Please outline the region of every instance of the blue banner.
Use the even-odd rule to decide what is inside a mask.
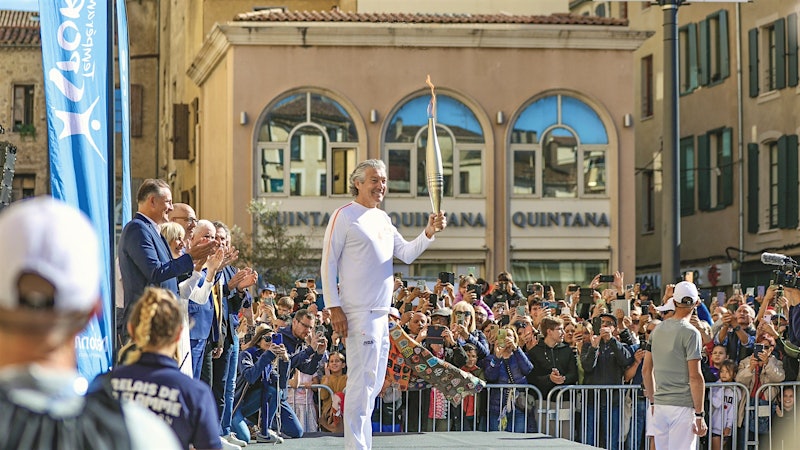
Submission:
[[[132,212],[130,166],[130,90],[129,67],[129,44],[126,5],[125,0],[116,0],[117,22],[117,43],[119,66],[119,77],[120,83],[122,139],[121,146],[122,186],[121,193],[121,205],[122,227],[130,220]]]
[[[100,240],[102,277],[101,293],[103,301],[102,312],[75,340],[79,372],[89,380],[111,367],[114,342],[112,331],[111,273],[110,264],[110,224],[113,219],[110,215],[108,200],[110,196],[109,163],[113,161],[113,148],[109,149],[111,126],[108,119],[109,63],[109,2],[102,0],[40,0],[40,19],[47,116],[52,196],[82,210],[93,222]]]

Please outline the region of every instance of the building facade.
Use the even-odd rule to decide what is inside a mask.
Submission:
[[[544,281],[560,286],[614,270],[633,271],[635,256],[635,228],[633,168],[633,130],[624,126],[633,106],[633,91],[615,88],[633,84],[631,55],[649,33],[630,30],[623,20],[569,16],[445,15],[425,14],[261,11],[239,15],[233,22],[215,25],[187,71],[198,90],[197,183],[197,206],[202,215],[249,227],[246,205],[253,197],[277,204],[283,221],[293,232],[305,234],[318,254],[329,212],[350,200],[346,179],[358,160],[380,158],[388,165],[389,192],[383,206],[403,235],[410,239],[420,232],[430,209],[423,168],[430,91],[424,84],[428,73],[437,87],[437,131],[445,168],[445,195],[443,203],[451,224],[416,264],[398,269],[413,276],[435,278],[439,271],[471,272],[493,278],[501,270],[510,269],[518,281]]]
[[[765,0],[746,4],[709,2],[684,5],[679,8],[679,63],[678,67],[680,126],[679,156],[680,242],[681,270],[694,272],[699,285],[711,297],[718,291],[730,291],[734,282],[749,286],[767,285],[773,277],[772,267],[762,265],[759,256],[763,251],[773,251],[798,257],[797,110],[798,106],[797,15],[800,5],[776,0]],[[629,3],[627,13],[631,28],[657,31],[634,53],[636,121],[637,278],[654,286],[663,285],[660,275],[662,206],[661,201],[661,183],[664,54],[662,29],[663,13],[660,7],[646,3]]]
[[[34,13],[28,12],[0,10],[0,93],[0,124],[6,132],[0,135],[0,142],[6,142],[16,147],[15,175],[12,181],[10,201],[13,201],[49,192],[49,165],[47,153],[47,125],[42,67],[42,63],[38,16]],[[0,144],[0,181],[5,163],[5,146]]]

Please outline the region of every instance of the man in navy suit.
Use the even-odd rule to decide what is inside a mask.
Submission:
[[[203,262],[216,248],[217,244],[213,241],[192,247],[182,256],[173,260],[167,242],[159,233],[158,225],[168,221],[168,214],[173,210],[171,189],[165,181],[158,179],[147,179],[141,185],[137,194],[138,212],[124,228],[119,241],[119,263],[124,293],[124,304],[123,315],[117,322],[117,334],[120,340],[120,345],[124,344],[128,339],[126,326],[132,305],[136,302],[147,286],[158,286],[172,291],[178,296],[178,276],[190,273],[195,265]]]

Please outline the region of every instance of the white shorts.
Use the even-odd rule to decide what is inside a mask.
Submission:
[[[648,423],[648,435],[651,431],[654,437],[656,450],[695,450],[698,436],[693,432],[695,417],[693,408],[667,405],[655,405],[653,408],[652,420]]]

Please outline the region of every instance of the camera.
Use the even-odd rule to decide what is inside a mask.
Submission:
[[[448,284],[455,285],[455,274],[452,272],[440,272],[439,275],[439,280],[444,284]]]
[[[478,284],[469,284],[467,287],[467,291],[470,292],[474,292],[478,298],[479,300],[481,295],[482,290],[480,285]]]
[[[295,297],[301,301],[303,301],[304,300],[309,292],[309,289],[306,287],[299,287],[297,288],[296,289],[297,297]]]
[[[652,347],[650,343],[645,341],[646,342],[642,342],[640,348],[645,351],[651,352],[652,351]]]
[[[756,361],[757,360],[759,359],[760,355],[764,350],[764,345],[762,344],[755,344],[754,346],[753,357]]]
[[[761,258],[761,262],[767,265],[779,266],[780,268],[773,271],[775,275],[775,284],[791,288],[798,288],[798,263],[790,257],[780,254],[766,253],[762,253]]]
[[[282,334],[278,333],[274,333],[271,337],[272,343],[276,344],[277,345],[282,345],[283,343],[283,338]]]
[[[614,276],[615,275],[600,275],[598,281],[601,283],[612,283],[615,281]]]

